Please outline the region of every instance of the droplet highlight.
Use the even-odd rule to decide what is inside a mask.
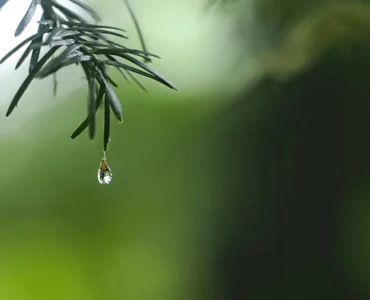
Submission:
[[[97,176],[100,184],[108,184],[112,181],[112,177],[113,175],[110,168],[106,162],[106,159],[105,154],[104,156],[100,164],[100,165]]]

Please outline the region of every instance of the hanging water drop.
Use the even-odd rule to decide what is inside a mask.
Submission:
[[[111,181],[113,176],[111,170],[107,164],[106,161],[106,157],[104,152],[104,156],[100,164],[100,165],[97,176],[100,184],[109,184]]]

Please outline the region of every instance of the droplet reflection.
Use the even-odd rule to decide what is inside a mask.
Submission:
[[[113,176],[110,168],[109,167],[106,162],[106,157],[104,154],[104,156],[100,164],[100,165],[97,176],[100,184],[109,184],[111,181]]]

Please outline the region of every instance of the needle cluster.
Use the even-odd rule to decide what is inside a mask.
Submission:
[[[117,85],[109,75],[109,68],[116,68],[127,80],[131,79],[137,83],[141,88],[145,89],[138,79],[137,75],[146,77],[156,81],[174,90],[175,88],[171,83],[147,65],[153,57],[160,58],[155,54],[147,52],[139,25],[128,0],[124,1],[134,22],[140,37],[143,50],[127,48],[120,42],[115,42],[111,38],[127,39],[124,29],[100,24],[101,19],[95,10],[85,2],[81,0],[68,0],[85,13],[79,14],[54,0],[30,0],[30,5],[15,31],[15,36],[19,36],[29,24],[35,13],[37,6],[41,7],[43,12],[40,20],[37,32],[24,40],[2,58],[0,64],[27,45],[16,65],[17,70],[29,57],[29,73],[11,101],[6,116],[10,115],[33,80],[54,76],[54,94],[57,90],[56,73],[63,68],[72,65],[79,65],[83,70],[87,79],[88,89],[88,116],[73,133],[71,138],[77,138],[85,129],[89,128],[89,136],[92,140],[95,135],[95,116],[99,107],[104,107],[104,151],[109,143],[111,111],[118,121],[122,122],[122,107],[114,89]],[[13,0],[0,0],[0,9],[7,3]],[[45,54],[41,55],[42,48],[46,48]]]

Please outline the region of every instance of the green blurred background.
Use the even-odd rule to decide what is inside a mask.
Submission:
[[[68,137],[86,116],[87,91],[81,70],[73,67],[58,74],[59,92],[55,99],[52,95],[52,82],[48,79],[34,83],[10,118],[0,117],[0,155],[3,161],[0,179],[0,300],[54,299],[58,300],[143,299],[370,299],[370,253],[368,188],[369,168],[367,163],[369,94],[368,82],[370,21],[369,1],[242,1],[156,0],[132,0],[150,51],[162,56],[151,66],[180,89],[175,92],[144,79],[149,95],[113,74],[121,86],[117,91],[124,110],[124,123],[113,124],[107,159],[113,173],[113,182],[106,186],[99,185],[96,175],[102,155],[102,129],[94,141],[89,141],[86,134],[73,141]],[[92,4],[102,16],[105,23],[125,28],[130,38],[128,46],[139,47],[139,40],[122,0],[96,1]],[[12,37],[16,25],[25,10],[23,1],[13,0],[0,13],[1,56],[18,41]],[[26,72],[26,68],[14,73],[15,57],[0,68],[1,108],[4,112]],[[29,35],[36,27],[31,27],[23,36]]]
[[[203,14],[204,4],[197,1],[132,1],[137,14],[150,51],[163,57],[151,66],[176,85],[180,92],[174,92],[148,80],[142,79],[150,94],[145,93],[132,82],[128,84],[114,71],[114,79],[121,84],[117,92],[124,110],[124,124],[113,123],[107,161],[113,172],[113,182],[108,186],[101,186],[97,180],[97,172],[103,154],[102,115],[98,116],[99,131],[96,140],[91,142],[85,133],[74,141],[68,137],[86,116],[87,90],[80,68],[73,67],[58,74],[59,90],[57,98],[52,97],[52,79],[33,83],[12,117],[1,117],[1,145],[0,156],[4,158],[0,202],[0,300],[35,299],[176,299],[187,294],[190,287],[193,297],[202,299],[206,288],[199,283],[207,272],[206,263],[209,244],[207,240],[212,226],[212,173],[211,154],[202,148],[207,142],[199,132],[207,119],[225,99],[220,93],[225,93],[224,71],[232,58],[233,51],[225,55],[228,44],[232,39],[225,28],[215,28],[220,17]],[[130,36],[127,46],[140,47],[135,29],[122,1],[96,1],[92,3],[107,24],[124,27]],[[19,40],[12,37],[16,25],[27,7],[25,1],[9,2],[1,13],[2,35],[10,42],[2,44],[1,51],[4,55]],[[26,67],[17,72],[12,71],[17,57],[2,66],[1,88],[4,92],[1,105],[5,115],[7,105],[26,74]],[[21,37],[30,35],[35,29],[35,23]],[[222,55],[223,59],[214,65],[214,60]]]

